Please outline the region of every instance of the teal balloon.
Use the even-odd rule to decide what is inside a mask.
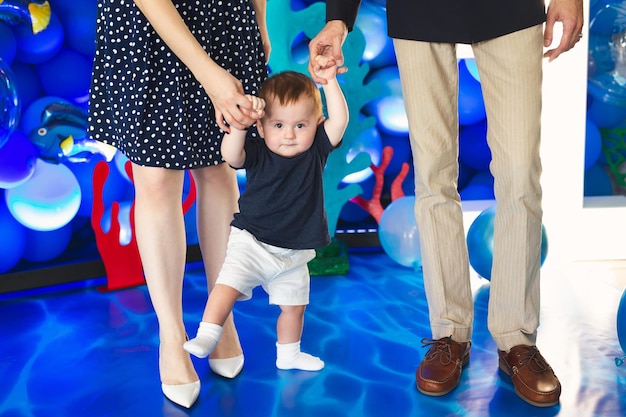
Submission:
[[[415,200],[415,196],[404,196],[393,201],[385,209],[380,219],[378,227],[379,240],[383,249],[391,259],[404,266],[413,268],[417,270],[421,268],[422,261],[419,229],[416,223],[414,212]]]
[[[15,130],[19,122],[20,112],[21,108],[20,103],[20,99],[17,90],[16,78],[8,65],[0,58],[0,148],[4,145]]]
[[[494,222],[495,218],[496,206],[493,206],[480,213],[470,226],[466,238],[468,252],[470,265],[480,276],[487,279],[491,279],[491,273],[493,260]],[[542,266],[547,256],[548,248],[548,241],[545,228],[542,224],[542,236],[540,256],[540,263]]]

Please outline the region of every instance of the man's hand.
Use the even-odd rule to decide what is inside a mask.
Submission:
[[[582,29],[584,21],[583,12],[583,4],[582,0],[551,0],[548,7],[547,16],[544,33],[544,47],[549,47],[553,41],[554,26],[556,22],[561,22],[563,27],[563,31],[560,43],[556,48],[550,49],[544,53],[544,57],[546,57],[551,61],[557,58],[560,54],[569,50],[582,38]]]
[[[333,66],[337,66],[337,74],[341,74],[346,72],[347,68],[343,66],[344,62],[342,47],[348,32],[345,23],[339,20],[333,20],[328,22],[315,38],[310,41],[309,46],[310,61],[308,69],[314,81],[321,84],[326,84],[326,79],[315,75],[324,71]],[[318,56],[333,58],[329,60],[319,60]]]

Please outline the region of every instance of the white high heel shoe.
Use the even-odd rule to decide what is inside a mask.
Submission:
[[[195,402],[199,395],[201,385],[199,380],[194,382],[186,384],[169,385],[162,383],[162,392],[168,399],[174,403],[186,408],[190,408]]]
[[[235,357],[222,359],[210,359],[208,360],[210,368],[214,373],[223,377],[232,379],[236,377],[241,371],[243,367],[244,363],[244,355],[242,354]]]

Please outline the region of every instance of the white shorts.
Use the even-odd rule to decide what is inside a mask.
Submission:
[[[251,298],[253,289],[258,286],[262,287],[269,296],[269,304],[282,305],[309,305],[310,277],[307,263],[315,257],[315,249],[298,250],[282,248],[260,242],[249,232],[231,226],[226,257],[216,283],[230,286],[242,294],[237,300],[247,300]]]

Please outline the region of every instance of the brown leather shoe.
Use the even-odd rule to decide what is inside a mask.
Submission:
[[[508,353],[498,349],[499,361],[499,368],[510,377],[516,392],[519,397],[530,404],[540,407],[548,407],[558,404],[561,391],[561,387],[560,382],[547,362],[540,353],[536,346],[519,345],[512,348]]]
[[[422,339],[423,347],[431,346],[423,359],[416,372],[416,382],[418,390],[424,394],[432,396],[439,396],[444,395],[452,391],[458,385],[461,375],[462,369],[469,361],[469,353],[471,342],[465,342],[461,343],[453,341],[450,336],[436,340],[430,339]]]

